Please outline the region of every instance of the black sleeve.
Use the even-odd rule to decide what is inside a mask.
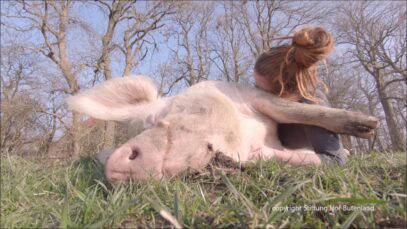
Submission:
[[[311,145],[316,153],[320,158],[322,162],[327,164],[336,163],[340,165],[344,165],[346,161],[346,155],[342,154],[343,149],[339,135],[337,134],[322,128],[314,126],[305,125],[305,133],[310,142]]]
[[[346,162],[346,154],[344,154],[342,145],[341,140],[339,135],[335,133],[320,127],[312,126],[308,125],[304,125],[305,130],[305,134],[314,150],[320,158],[322,162],[328,164],[335,163],[343,166]],[[321,90],[317,90],[316,97],[320,99],[319,105],[330,107],[330,105],[326,96]],[[308,104],[310,102],[304,101]]]

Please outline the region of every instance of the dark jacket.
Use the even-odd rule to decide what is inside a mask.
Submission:
[[[308,148],[314,150],[324,164],[335,164],[344,165],[346,162],[346,155],[344,152],[341,140],[338,134],[332,132],[322,128],[314,126],[298,124],[279,124],[278,131],[279,137],[283,145],[288,148],[293,149]],[[320,100],[319,105],[330,107],[330,105],[326,96],[321,90],[317,90],[316,97]],[[305,100],[301,102],[308,103],[312,103]]]

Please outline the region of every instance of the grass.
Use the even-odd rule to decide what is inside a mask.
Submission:
[[[134,182],[127,185],[112,186],[104,179],[101,167],[93,157],[83,157],[79,161],[51,164],[24,159],[20,157],[1,157],[1,228],[53,227],[70,228],[129,228],[142,227],[159,228],[163,227],[186,228],[280,228],[284,227],[303,228],[343,228],[404,227],[407,221],[406,204],[406,152],[395,154],[372,154],[362,157],[352,157],[346,166],[296,168],[283,163],[264,161],[249,166],[243,171],[227,174],[215,169],[198,174],[177,177],[161,181],[152,181],[145,183]]]

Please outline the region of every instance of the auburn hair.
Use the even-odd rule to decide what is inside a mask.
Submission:
[[[292,37],[292,44],[274,47],[268,51],[261,54],[256,61],[254,69],[256,73],[264,77],[272,88],[272,92],[281,95],[285,93],[292,94],[296,94],[304,98],[315,102],[318,101],[314,96],[319,79],[317,75],[317,62],[326,58],[332,51],[334,47],[334,41],[332,35],[324,29],[320,27],[305,27],[294,33]]]

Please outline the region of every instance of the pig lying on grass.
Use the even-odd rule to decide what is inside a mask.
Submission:
[[[282,99],[252,87],[232,83],[212,81],[201,82],[172,97],[159,98],[154,84],[147,77],[138,76],[113,79],[94,88],[69,98],[67,102],[71,109],[98,119],[128,122],[128,141],[105,156],[105,174],[110,181],[146,180],[151,177],[159,179],[165,175],[175,175],[188,169],[203,169],[214,156],[216,152],[221,152],[226,156],[237,162],[243,163],[257,159],[273,159],[273,149],[290,151],[282,146],[277,134],[277,123],[298,123],[319,126],[338,133],[349,134],[365,138],[371,137],[377,125],[377,118],[357,113],[343,110],[293,102]],[[298,150],[307,153],[315,153],[309,149]]]

